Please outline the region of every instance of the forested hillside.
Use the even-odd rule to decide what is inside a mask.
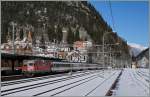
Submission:
[[[105,43],[112,44],[113,44],[119,41],[121,46],[117,47],[111,47],[116,51],[121,48],[121,53],[124,54],[129,55],[128,46],[126,42],[115,33],[113,33],[112,29],[106,22],[102,17],[101,15],[89,2],[85,1],[56,1],[48,1],[50,2],[42,1],[33,1],[19,2],[15,1],[17,2],[2,2],[2,6],[1,11],[2,16],[1,18],[2,22],[1,29],[2,27],[1,41],[2,43],[6,42],[8,33],[9,31],[12,39],[12,27],[11,22],[13,21],[17,23],[15,30],[19,32],[20,38],[21,39],[22,39],[27,36],[27,31],[31,31],[32,32],[33,44],[36,44],[36,41],[50,42],[55,41],[58,43],[64,41],[70,44],[71,44],[75,41],[81,40],[85,40],[92,41],[94,45],[95,44],[102,44],[102,37],[104,33],[108,32],[112,32],[112,33],[112,34],[107,35],[107,37],[105,37]]]

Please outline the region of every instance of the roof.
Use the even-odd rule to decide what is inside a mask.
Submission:
[[[63,60],[65,59],[54,58],[44,57],[40,56],[28,55],[23,55],[15,54],[1,53],[1,58],[4,59],[15,59],[19,60],[20,59],[25,59],[23,60],[28,59],[28,60],[31,59],[38,59],[49,60],[58,61]]]
[[[77,51],[71,51],[73,52],[69,52],[67,56],[70,56],[75,53],[79,55],[81,54]]]
[[[149,59],[149,48],[148,48],[144,50],[135,58],[138,60],[142,59],[143,57],[147,57],[145,58]]]

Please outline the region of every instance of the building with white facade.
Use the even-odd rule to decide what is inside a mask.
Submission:
[[[149,67],[149,48],[148,48],[142,52],[138,55],[136,59],[138,67],[147,68]]]

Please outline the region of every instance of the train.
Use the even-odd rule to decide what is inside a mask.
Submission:
[[[25,60],[24,59],[23,64],[21,68],[22,70],[22,74],[26,76],[34,76],[36,74],[46,73],[59,72],[67,72],[71,71],[86,70],[91,70],[98,69],[102,69],[99,64],[84,63],[74,62],[62,62],[64,61],[57,62],[49,60]],[[20,70],[20,67],[19,68]]]

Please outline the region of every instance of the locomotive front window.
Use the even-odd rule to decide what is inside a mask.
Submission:
[[[29,63],[29,66],[32,66],[33,64],[34,63]]]

